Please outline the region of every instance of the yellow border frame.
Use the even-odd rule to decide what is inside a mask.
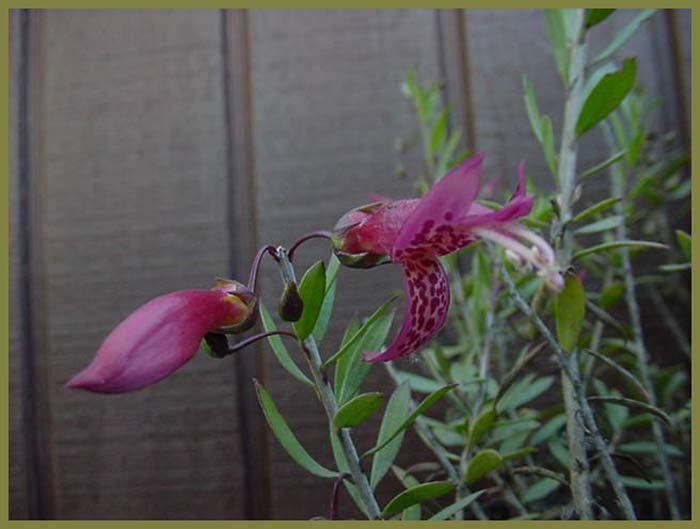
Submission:
[[[0,230],[3,253],[0,263],[0,336],[4,337],[0,351],[0,387],[6,404],[0,413],[0,453],[4,455],[0,468],[0,527],[46,527],[50,525],[69,527],[93,527],[106,528],[132,526],[179,529],[193,524],[210,528],[251,527],[302,527],[310,523],[319,528],[330,527],[338,529],[373,523],[356,521],[315,522],[303,521],[22,521],[9,521],[8,488],[9,470],[8,452],[9,444],[9,419],[8,415],[9,389],[8,297],[9,283],[9,188],[8,115],[9,109],[9,10],[27,8],[89,8],[94,9],[117,8],[291,8],[289,4],[278,0],[242,1],[225,2],[214,0],[150,0],[95,3],[82,0],[61,0],[54,2],[3,2],[0,11],[0,27],[4,29],[5,37],[0,40],[1,79],[0,94],[4,119],[0,128],[0,151],[5,168],[0,175],[0,202],[5,212]],[[461,524],[478,529],[488,528],[495,529],[517,527],[527,529],[545,526],[549,527],[574,525],[578,528],[604,528],[636,525],[653,528],[687,528],[700,526],[700,465],[696,462],[700,454],[700,416],[697,405],[700,394],[700,366],[697,361],[699,330],[694,324],[692,330],[691,399],[693,403],[691,412],[692,458],[691,481],[692,519],[685,521],[494,521],[440,522],[448,524]],[[691,175],[697,175],[700,169],[698,142],[700,137],[700,69],[698,64],[700,48],[700,7],[693,8],[693,2],[688,0],[663,2],[618,0],[614,1],[587,0],[584,7],[605,7],[638,8],[648,7],[690,9],[692,22],[691,129]],[[292,8],[430,8],[513,8],[580,7],[580,2],[541,1],[530,3],[512,0],[468,1],[443,0],[429,6],[425,1],[410,0],[373,2],[366,0],[331,4],[310,0],[298,0]],[[691,203],[692,207],[691,222],[693,245],[693,263],[697,263],[700,256],[700,199],[697,176],[692,177]],[[692,312],[697,315],[699,307],[698,296],[699,283],[698,266],[692,266]],[[390,522],[378,522],[387,528],[411,528],[424,527],[426,522]]]

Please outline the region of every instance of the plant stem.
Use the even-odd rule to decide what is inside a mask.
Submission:
[[[342,448],[348,464],[350,472],[370,519],[374,520],[381,517],[381,511],[368,480],[361,467],[358,453],[351,436],[349,428],[340,428],[339,432]],[[319,398],[326,412],[331,429],[335,429],[334,420],[338,407],[336,399],[331,386],[325,373],[321,368],[322,361],[318,347],[313,336],[309,335],[302,343],[309,360],[309,364]],[[286,250],[282,247],[278,247],[275,251],[282,277],[285,283],[296,283],[294,268],[288,257]]]
[[[563,373],[571,384],[572,393],[582,414],[586,425],[593,440],[595,448],[599,453],[604,470],[617,498],[618,503],[627,519],[636,520],[634,509],[612,459],[608,448],[596,423],[591,409],[583,393],[578,371],[573,369],[572,357],[566,354],[548,327],[523,299],[503,263],[502,270],[503,281],[514,303],[535,326],[554,351]],[[578,435],[584,435],[577,417],[572,417],[580,427],[574,432]],[[578,510],[577,498],[573,499]],[[582,444],[584,439],[580,438]]]
[[[575,128],[582,102],[582,96],[585,79],[586,51],[585,9],[575,9],[572,31],[573,38],[569,45],[569,83],[567,97],[565,104],[557,174],[559,186],[559,216],[553,225],[553,237],[561,270],[566,270],[570,264],[572,252],[572,235],[567,225],[573,217],[572,207],[576,186],[577,136]],[[592,505],[593,501],[585,443],[585,437],[580,418],[582,412],[574,383],[578,374],[577,356],[573,354],[560,356],[561,367],[568,366],[568,373],[562,370],[561,377],[562,392],[566,414],[570,480],[570,487],[574,503],[580,517],[586,519],[593,519]]]
[[[635,276],[634,275],[628,248],[621,248],[619,253],[622,264],[622,273],[624,280],[626,302],[630,318],[635,345],[638,368],[642,383],[648,392],[649,402],[652,406],[657,406],[657,401],[649,368],[649,357],[645,343],[639,307],[636,294]],[[652,431],[657,450],[657,454],[661,472],[664,482],[666,495],[672,519],[678,519],[680,515],[678,501],[665,448],[664,436],[660,425],[657,420],[652,420]],[[624,214],[626,198],[625,181],[625,175],[618,164],[611,166],[611,190],[614,196],[623,197],[623,200],[615,205],[615,214]],[[616,236],[620,240],[624,240],[627,236],[626,223],[621,223],[617,228]],[[612,135],[608,127],[604,125],[603,129],[609,148],[613,148],[614,142]]]

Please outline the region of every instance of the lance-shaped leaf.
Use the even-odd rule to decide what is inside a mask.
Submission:
[[[456,387],[456,384],[451,384],[441,388],[427,396],[399,426],[393,433],[388,436],[385,440],[363,454],[363,458],[377,452],[383,448],[399,435],[414,422],[416,418],[426,412],[431,407],[440,400],[443,396]]]
[[[621,198],[614,198],[608,198],[601,201],[586,209],[575,216],[571,221],[571,223],[577,223],[582,221],[613,206],[622,200]]]
[[[304,374],[294,361],[279,336],[269,336],[267,339],[271,347],[276,358],[282,367],[296,379],[310,387],[314,386],[310,379]],[[277,330],[276,326],[272,317],[267,308],[261,303],[259,307],[259,311],[263,327],[265,331],[269,332]]]
[[[420,482],[407,471],[395,465],[392,465],[392,471],[397,478],[407,490],[420,484]],[[422,511],[420,503],[417,503],[403,510],[402,515],[402,520],[420,520],[422,516]]]
[[[391,517],[414,505],[448,494],[456,488],[455,484],[445,481],[438,481],[434,482],[423,483],[410,488],[395,496],[386,506],[382,512],[382,517],[387,518]]]
[[[300,319],[292,324],[299,340],[303,340],[309,336],[313,330],[321,310],[325,295],[325,282],[326,276],[325,269],[325,265],[323,261],[318,261],[306,271],[299,285],[299,294],[303,302],[303,311]]]
[[[325,272],[325,282],[326,290],[324,298],[313,332],[314,339],[320,343],[325,336],[330,318],[332,313],[335,301],[335,296],[337,285],[337,279],[339,271],[340,263],[337,257],[333,254],[329,259]]]
[[[572,260],[576,260],[595,253],[605,252],[622,248],[639,249],[660,249],[667,250],[668,246],[665,244],[651,241],[633,240],[621,240],[597,245],[578,251],[573,255]]]
[[[584,321],[586,301],[584,289],[578,277],[573,274],[567,274],[565,278],[565,288],[556,296],[554,306],[554,311],[556,322],[556,328],[558,340],[563,349],[568,352],[572,351],[575,347]]]
[[[463,498],[443,509],[428,519],[431,520],[445,520],[456,514],[459,511],[464,509],[486,491],[480,490],[469,495]]]
[[[339,350],[326,360],[322,366],[323,370],[338,360],[345,355],[351,353],[353,349],[372,326],[388,309],[394,302],[397,298],[394,296],[388,300],[377,309],[358,329],[345,340]]]
[[[336,413],[334,420],[336,427],[341,428],[351,427],[359,425],[372,415],[380,406],[382,401],[382,394],[378,392],[372,392],[359,395],[351,399],[340,407]]]
[[[585,26],[587,30],[607,19],[616,9],[587,9],[586,13]]]
[[[523,503],[531,503],[535,501],[543,499],[559,487],[561,483],[554,479],[548,477],[537,481],[528,488],[523,495],[522,499]]]
[[[618,106],[631,90],[634,84],[636,76],[636,58],[628,58],[623,61],[622,68],[615,72],[605,74],[590,92],[584,102],[576,123],[576,134],[579,136],[589,130],[609,115]]]
[[[565,86],[569,86],[569,38],[567,34],[567,13],[565,9],[545,9],[544,11],[547,33],[550,43],[551,48],[559,74]]]
[[[474,447],[493,424],[497,417],[496,411],[492,408],[488,408],[479,415],[470,427],[467,442],[467,447],[470,448]]]
[[[644,9],[620,31],[617,34],[611,43],[597,56],[593,59],[592,63],[599,63],[606,59],[622,47],[627,40],[636,32],[641,24],[655,13],[656,9]]]
[[[407,382],[402,382],[395,389],[388,401],[378,434],[377,441],[377,445],[383,445],[386,440],[400,427],[404,417],[408,415],[409,411],[410,393],[410,388]],[[403,431],[382,448],[376,452],[373,458],[370,474],[370,483],[373,490],[384,476],[391,466],[399,451],[403,438]]]
[[[678,244],[683,254],[688,261],[692,260],[691,259],[691,246],[692,242],[690,234],[684,231],[680,230],[676,230],[675,233]]]
[[[612,216],[604,218],[576,229],[575,234],[588,234],[611,230],[618,227],[623,224],[625,219],[623,215],[612,215]]]
[[[371,370],[371,364],[362,361],[362,356],[357,352],[363,350],[378,350],[384,343],[390,330],[394,315],[393,312],[382,316],[373,322],[355,348],[339,360],[336,369],[336,374],[343,377],[340,381],[337,396],[339,403],[343,403],[355,396],[364,380]]]
[[[255,387],[259,403],[262,409],[267,422],[277,439],[293,460],[303,468],[313,474],[320,477],[327,478],[336,478],[339,474],[324,467],[314,460],[312,456],[308,453],[300,443],[278,410],[268,391],[254,378]]]
[[[467,485],[474,483],[489,472],[501,466],[503,460],[501,456],[496,450],[490,449],[485,449],[475,454],[469,462],[463,481]]]

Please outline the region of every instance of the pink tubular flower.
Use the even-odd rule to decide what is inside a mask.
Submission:
[[[509,202],[497,211],[474,203],[478,190],[484,155],[477,154],[445,176],[422,199],[384,200],[352,210],[344,215],[335,226],[332,238],[337,256],[347,266],[364,268],[391,261],[402,264],[407,301],[402,327],[397,337],[384,352],[363,352],[364,361],[388,361],[410,354],[429,342],[445,323],[449,304],[449,285],[447,276],[438,258],[468,245],[478,239],[489,240],[504,247],[509,258],[521,264],[526,263],[535,267],[554,291],[563,288],[563,280],[550,245],[543,238],[514,221],[530,213],[534,197],[526,194],[523,163],[519,165],[517,187]]]
[[[220,280],[213,290],[187,290],[174,292],[155,298],[138,309],[117,326],[108,336],[100,347],[90,365],[72,378],[65,386],[101,393],[118,393],[136,390],[152,384],[168,376],[194,356],[202,339],[207,333],[217,330],[225,332],[241,332],[254,323],[257,298],[241,284],[233,281]]]

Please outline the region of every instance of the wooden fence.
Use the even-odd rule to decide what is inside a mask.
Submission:
[[[487,152],[487,173],[510,187],[520,158],[541,183],[547,180],[546,165],[529,128],[521,96],[521,75],[526,74],[536,85],[540,107],[560,115],[563,93],[550,56],[540,13],[533,10],[413,10],[91,11],[11,11],[10,200],[10,517],[20,518],[99,519],[308,518],[326,513],[330,484],[299,469],[269,435],[255,401],[251,377],[263,380],[306,447],[327,463],[325,418],[312,393],[290,381],[263,345],[220,362],[200,356],[163,383],[133,394],[103,397],[62,388],[67,379],[88,362],[108,331],[138,305],[161,293],[186,288],[208,288],[215,276],[244,277],[257,244],[288,243],[308,230],[331,227],[341,212],[366,201],[368,191],[395,197],[413,195],[412,181],[396,177],[396,139],[414,136],[417,118],[399,90],[400,78],[414,65],[422,81],[444,80],[444,97],[454,105],[452,125],[464,127],[466,147]],[[639,76],[651,93],[665,98],[658,116],[660,130],[675,129],[688,142],[690,16],[688,11],[659,11],[623,49],[639,57]],[[362,274],[344,270],[336,315],[339,321],[370,311],[401,285],[398,273],[388,267]],[[593,31],[591,48],[600,50],[634,13],[619,13]],[[600,138],[592,137],[581,154],[584,167],[603,158]],[[275,297],[281,285],[275,268],[265,265],[262,290]],[[305,250],[301,265],[328,254],[321,243]],[[420,158],[417,152],[407,156],[409,172],[416,173]],[[373,439],[360,431],[357,442],[368,446]],[[337,343],[340,327],[333,326],[329,344]],[[410,437],[407,451],[421,450]],[[388,383],[377,374],[372,384]]]

